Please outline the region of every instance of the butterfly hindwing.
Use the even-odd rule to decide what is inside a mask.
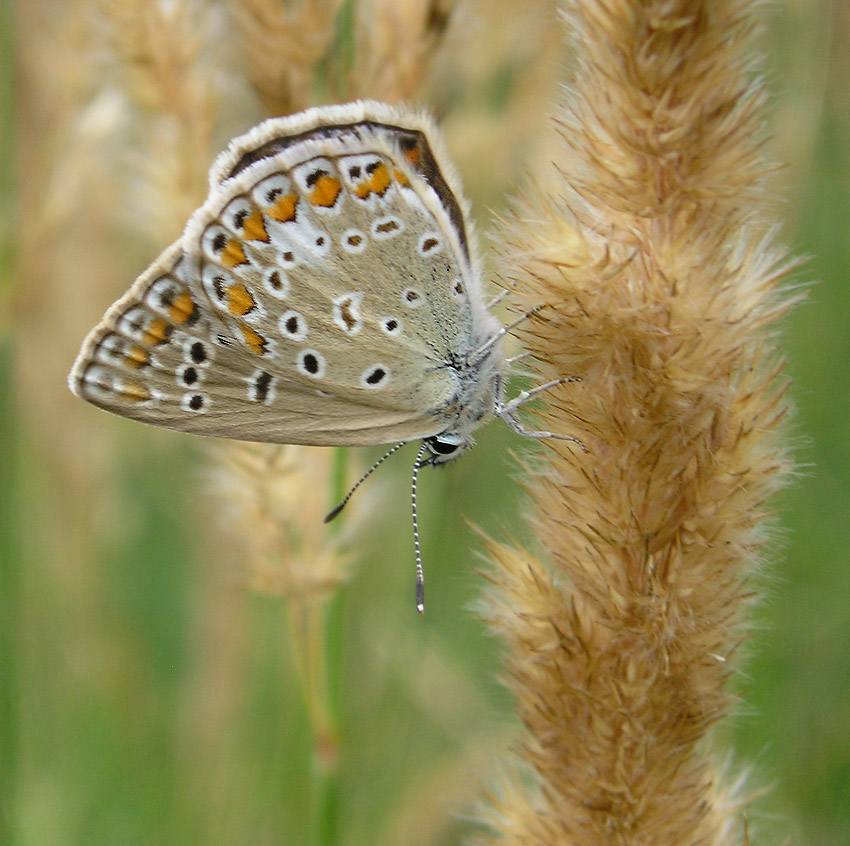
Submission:
[[[475,344],[476,316],[483,308],[460,208],[421,130],[386,125],[354,114],[355,120],[305,129],[293,119],[270,121],[233,143],[212,169],[210,198],[191,219],[185,232],[109,311],[85,343],[69,380],[76,393],[100,406],[132,418],[192,432],[261,441],[318,444],[368,444],[425,437],[441,431],[451,419],[449,407],[459,388],[453,365]]]

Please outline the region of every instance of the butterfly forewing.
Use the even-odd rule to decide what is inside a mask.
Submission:
[[[368,444],[430,436],[443,430],[450,419],[446,410],[458,392],[458,376],[451,365],[474,345],[476,312],[484,310],[458,201],[438,165],[421,127],[405,128],[370,119],[359,106],[338,109],[339,122],[312,126],[303,117],[270,121],[233,143],[212,169],[210,197],[189,222],[182,240],[167,250],[108,313],[86,341],[71,376],[71,389],[89,401],[128,417],[193,432],[251,440],[313,444]]]

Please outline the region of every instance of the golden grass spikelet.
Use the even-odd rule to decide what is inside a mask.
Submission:
[[[47,527],[30,538],[27,556],[43,545],[44,555],[39,564],[63,593],[71,583],[86,585],[80,594],[88,599],[96,594],[97,580],[89,565],[91,550],[92,498],[105,487],[103,470],[112,457],[107,443],[94,444],[71,393],[58,389],[81,336],[82,327],[97,317],[91,305],[103,297],[103,281],[110,276],[114,230],[102,211],[116,201],[116,187],[101,165],[110,152],[110,137],[114,130],[114,111],[108,97],[90,98],[97,85],[96,68],[89,59],[91,36],[82,2],[46,2],[18,5],[13,16],[17,43],[15,66],[18,111],[7,115],[8,126],[16,130],[14,207],[6,222],[15,232],[7,258],[14,275],[8,293],[12,324],[18,339],[13,357],[14,388],[20,431],[27,433],[29,444],[6,449],[15,461],[50,468],[51,490],[35,520]]]
[[[220,495],[228,533],[244,547],[240,560],[252,587],[260,592],[302,602],[325,598],[344,578],[342,557],[322,520],[329,510],[328,499],[332,484],[334,454],[332,450],[304,447],[234,443],[215,448],[219,458],[213,477],[213,486]]]
[[[156,238],[163,242],[181,229],[186,219],[203,198],[207,189],[206,168],[214,152],[214,130],[220,111],[220,74],[211,63],[206,51],[214,19],[209,10],[189,0],[178,0],[167,4],[142,0],[99,0],[104,41],[109,47],[125,94],[139,116],[146,118],[141,125],[145,144],[149,145],[140,158],[140,182],[150,196],[150,208],[144,217],[157,224]]]
[[[356,96],[376,96],[390,103],[412,98],[420,92],[424,79],[448,29],[456,0],[362,0],[357,6],[357,25],[356,30],[357,58],[351,80],[359,89]]]
[[[335,34],[334,21],[343,0],[303,0],[289,5],[273,0],[228,0],[232,15],[237,25],[241,57],[249,79],[268,115],[282,115],[301,110],[313,104],[316,68],[328,49]]]
[[[540,428],[578,435],[588,448],[587,455],[550,441],[548,470],[528,485],[535,507],[535,532],[548,565],[521,549],[492,544],[496,585],[486,615],[508,645],[507,669],[525,730],[521,756],[536,776],[533,792],[514,786],[495,802],[491,822],[498,842],[596,844],[703,844],[739,841],[747,835],[731,788],[725,787],[704,745],[707,730],[728,712],[730,662],[742,637],[743,612],[753,597],[746,587],[765,539],[766,501],[781,483],[790,464],[776,428],[787,413],[781,361],[769,332],[790,301],[776,293],[777,284],[791,266],[766,223],[764,176],[772,169],[762,156],[764,91],[755,77],[750,45],[760,4],[731,0],[572,0],[566,11],[579,68],[558,123],[564,146],[546,192],[527,200],[504,229],[504,279],[521,311],[549,303],[525,331],[528,349],[556,373],[584,379],[554,392]]]

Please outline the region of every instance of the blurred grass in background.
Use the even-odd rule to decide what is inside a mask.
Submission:
[[[42,178],[74,185],[74,174],[50,171],[57,147],[72,139],[38,137],[40,114],[30,106],[14,196],[12,134],[35,80],[25,71],[14,86],[13,50],[2,50],[2,143],[0,199],[3,205],[0,321],[0,560],[2,567],[0,778],[0,842],[20,844],[209,843],[304,843],[323,840],[316,830],[308,719],[294,663],[285,603],[245,589],[240,560],[221,554],[215,532],[220,518],[207,489],[208,446],[199,440],[111,418],[70,397],[64,381],[79,342],[108,304],[156,254],[148,231],[138,243],[110,244],[127,276],[102,279],[97,303],[61,280],[44,292],[16,273],[16,225],[27,222],[29,168],[47,169]],[[740,714],[721,733],[739,764],[753,763],[752,785],[776,785],[757,808],[769,818],[758,826],[800,844],[850,843],[850,570],[844,561],[850,544],[850,377],[850,305],[846,280],[850,259],[850,13],[846,4],[798,0],[777,6],[763,42],[772,92],[775,158],[790,165],[776,177],[787,243],[812,258],[797,279],[815,282],[808,301],[790,317],[784,342],[799,412],[793,429],[803,473],[781,500],[779,540],[748,649],[752,656],[735,682],[744,699]],[[498,684],[498,647],[468,608],[482,588],[473,523],[500,538],[524,533],[514,451],[528,456],[530,447],[497,423],[482,431],[477,449],[447,469],[422,474],[420,513],[428,590],[428,614],[415,615],[408,489],[411,446],[357,495],[363,504],[351,579],[333,602],[332,695],[339,720],[339,777],[324,826],[342,844],[451,844],[471,830],[469,805],[481,791],[474,774],[487,773],[511,740],[512,704]],[[503,1],[498,16],[472,3],[465,24],[476,37],[464,71],[440,95],[449,145],[485,234],[489,209],[504,206],[508,189],[544,155],[545,114],[521,99],[535,41],[552,35],[553,6]],[[84,20],[69,20],[65,53],[56,57],[54,86],[68,85],[70,110],[110,95],[108,82],[94,92],[59,63],[84,45]],[[100,199],[97,186],[68,198],[81,203],[74,231],[77,265],[69,279],[111,266],[88,237],[87,216]],[[49,52],[31,14],[20,14],[13,34],[11,3],[3,2],[3,46]],[[479,153],[485,137],[506,139],[489,159]],[[56,335],[42,317],[51,311],[69,324]],[[549,43],[546,67],[567,64]],[[49,255],[52,229],[45,225],[39,249]],[[556,97],[555,75],[540,100]],[[364,466],[374,453],[349,457]]]

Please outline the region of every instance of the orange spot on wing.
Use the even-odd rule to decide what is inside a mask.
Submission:
[[[131,381],[126,381],[121,384],[119,395],[125,400],[129,402],[142,402],[152,398],[149,390],[140,383]]]
[[[310,196],[310,200],[313,205],[324,207],[332,207],[334,204],[341,190],[341,185],[338,179],[327,174],[322,174],[315,183]]]
[[[126,352],[124,360],[128,367],[139,368],[150,363],[149,352],[140,346],[133,346]]]
[[[167,339],[169,324],[164,318],[156,318],[146,327],[140,342],[146,346],[152,346],[164,343]]]
[[[221,253],[219,257],[224,266],[231,268],[241,264],[246,263],[247,259],[241,242],[235,239],[230,239]]]
[[[225,290],[225,296],[227,300],[227,308],[233,314],[239,316],[243,316],[252,310],[256,304],[254,299],[246,287],[242,283],[229,286]]]
[[[260,209],[256,209],[253,213],[246,218],[243,224],[243,233],[246,239],[251,240],[269,242],[269,237],[264,222],[262,213]]]
[[[174,323],[180,325],[184,324],[193,316],[195,309],[195,304],[188,292],[182,292],[172,301],[169,307],[169,316]]]
[[[240,324],[240,328],[242,332],[245,342],[252,352],[258,355],[263,355],[268,341],[251,327],[244,324]]]
[[[408,187],[410,184],[408,177],[400,170],[395,167],[393,173],[397,182],[402,185]]]
[[[372,172],[367,178],[357,185],[355,192],[359,198],[364,199],[368,197],[371,193],[383,194],[389,186],[391,181],[391,176],[386,166],[383,162],[378,164]]]
[[[410,149],[404,151],[404,155],[411,164],[418,167],[420,160],[420,150],[418,145]]]
[[[274,204],[274,205],[267,209],[267,213],[275,220],[281,222],[288,222],[294,219],[296,215],[296,209],[298,198],[297,194],[287,194],[279,197]]]

